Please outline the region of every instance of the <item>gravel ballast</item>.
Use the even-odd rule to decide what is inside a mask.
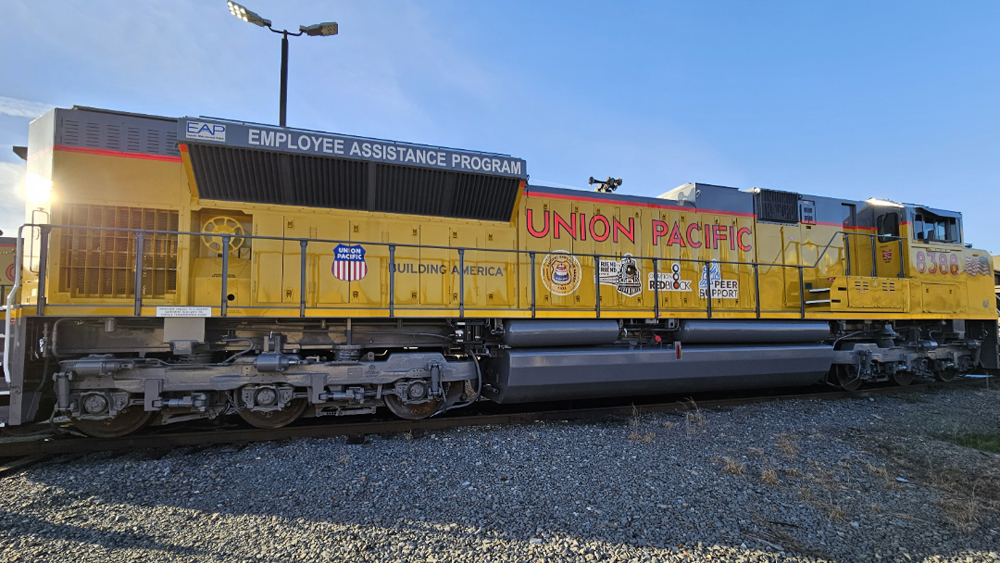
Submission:
[[[147,452],[54,459],[0,480],[0,561],[552,561],[1000,561],[1000,456],[955,445],[962,432],[1000,433],[1000,392],[981,383],[946,390],[834,401],[789,401],[747,405],[722,411],[699,409],[584,422],[550,422],[519,426],[466,428],[419,436],[369,437],[364,445],[349,445],[344,438],[175,450],[162,457]]]

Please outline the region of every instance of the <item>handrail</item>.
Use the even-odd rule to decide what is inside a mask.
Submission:
[[[17,235],[17,245],[15,256],[14,280],[11,289],[6,298],[4,309],[5,309],[5,317],[3,361],[4,380],[9,387],[12,382],[12,378],[9,364],[11,340],[11,313],[14,297],[20,287],[22,269],[21,264],[23,257],[23,230],[26,225],[22,225],[18,228]]]
[[[459,264],[459,317],[465,317],[465,251],[528,255],[534,272],[536,251],[532,250],[464,247],[353,240],[285,237],[243,234],[243,239],[278,241],[298,241],[303,252],[300,261],[300,279],[299,316],[304,318],[306,306],[306,249],[309,242],[335,244],[364,245],[388,248],[390,257],[389,274],[390,296],[389,312],[392,317],[396,310],[395,300],[396,248],[403,248],[444,250],[457,252]],[[675,258],[659,256],[633,256],[633,260],[652,260],[654,272],[658,272],[658,261],[665,260],[686,263],[700,263],[707,273],[714,263],[752,267],[754,272],[755,314],[760,317],[759,266],[797,269],[801,316],[805,318],[804,269],[817,269],[838,235],[845,240],[845,249],[849,247],[848,236],[872,237],[879,237],[902,242],[906,238],[897,236],[847,232],[842,230],[834,233],[812,265],[770,263],[753,261],[749,262],[698,258]],[[182,231],[26,223],[20,226],[18,232],[18,264],[23,258],[22,230],[26,227],[46,230],[61,229],[134,233],[136,238],[134,315],[140,316],[142,303],[142,272],[145,234],[158,234],[172,236],[222,236],[224,249],[228,249],[228,235],[196,231]],[[595,315],[601,317],[599,262],[602,255],[566,252],[571,256],[587,257],[594,261],[595,273]],[[227,316],[228,300],[227,294],[229,255],[228,251],[222,255],[223,273],[221,283],[220,316]],[[7,335],[10,330],[10,309],[14,307],[13,297],[20,284],[21,268],[15,268],[15,283],[7,297]],[[705,314],[711,319],[713,291],[710,285],[706,292]],[[531,317],[536,315],[535,278],[531,275]],[[5,378],[9,379],[9,369],[6,364],[9,346],[7,337],[5,344]],[[654,311],[659,318],[659,291],[656,285]],[[44,301],[40,301],[39,314],[43,314]],[[903,272],[901,255],[900,277]]]
[[[430,249],[455,251],[459,250],[481,252],[526,254],[540,252],[517,249],[500,249],[456,246],[449,246],[338,239],[330,239],[310,238],[241,234],[240,238],[248,239],[298,242],[302,240],[321,243],[359,245],[368,245],[386,247],[392,245],[398,248]],[[55,229],[73,229],[95,231],[106,231],[153,234],[223,237],[219,232],[179,231],[69,225],[39,224],[27,223],[21,226],[35,228],[46,226]],[[879,237],[895,240],[908,240],[904,237],[863,233],[848,233],[844,231],[836,231],[816,261],[811,265],[782,264],[765,262],[728,261],[712,259],[708,261],[719,264],[771,266],[775,267],[812,269],[817,267],[837,235]],[[682,262],[705,262],[705,258],[675,258],[664,256],[633,256],[636,260],[670,260]],[[592,257],[590,253],[566,253],[570,255]]]

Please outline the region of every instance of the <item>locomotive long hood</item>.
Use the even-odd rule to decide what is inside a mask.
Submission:
[[[183,118],[178,121],[178,140],[194,195],[200,199],[275,204],[499,221],[511,221],[519,191],[527,178],[525,161],[508,155],[467,151],[448,148],[204,118]]]

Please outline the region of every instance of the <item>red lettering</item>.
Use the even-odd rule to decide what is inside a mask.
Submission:
[[[675,222],[671,231],[668,241],[668,246],[672,246],[678,244],[682,247],[686,246],[681,231],[677,222]]]
[[[734,226],[731,225],[729,228],[729,236],[730,248],[731,250],[735,250],[735,241],[734,230]]]
[[[724,225],[714,225],[713,232],[714,230],[714,235],[713,248],[719,248],[719,240],[725,240],[728,236],[728,228]]]
[[[652,220],[653,226],[652,242],[654,246],[658,244],[658,239],[664,236],[668,233],[668,228],[667,223],[661,220]]]
[[[702,243],[696,240],[692,234],[692,230],[701,230],[701,226],[696,223],[691,223],[687,228],[686,233],[688,242],[688,246],[692,248],[700,248],[702,245]]]
[[[711,235],[712,233],[710,225],[705,225],[703,229],[704,239],[705,237],[705,248],[707,249],[712,248],[712,244]]]
[[[595,215],[591,220],[589,225],[591,238],[598,242],[606,241],[611,233],[611,226],[607,219],[602,215]],[[598,235],[594,227],[597,222],[603,223],[604,227],[604,232],[600,235]]]
[[[746,244],[743,243],[743,235],[751,235],[752,233],[751,229],[743,227],[739,229],[736,237],[741,251],[747,252],[752,249],[752,245],[748,243]]]
[[[552,210],[553,222],[553,238],[558,239],[560,238],[560,227],[564,228],[569,234],[572,239],[576,240],[576,213],[571,213],[571,219],[569,223],[556,212]]]
[[[533,210],[529,207],[526,211],[526,220],[529,233],[536,238],[543,238],[548,234],[550,227],[549,215],[547,211],[543,211],[544,223],[543,229],[540,231],[535,230],[533,226]]]
[[[612,218],[613,224],[613,241],[617,243],[618,241],[618,235],[620,231],[628,240],[634,244],[634,218],[630,217],[628,221],[629,226],[627,230],[624,227],[615,217]]]
[[[579,214],[578,224],[579,228],[579,232],[580,240],[584,241],[587,239],[586,218],[586,214]]]

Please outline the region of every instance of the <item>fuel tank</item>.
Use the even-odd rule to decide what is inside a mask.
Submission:
[[[498,403],[517,403],[574,399],[683,393],[731,389],[805,386],[821,382],[829,371],[834,353],[832,346],[815,344],[720,345],[674,345],[638,350],[619,347],[504,349],[488,368],[484,396]]]

